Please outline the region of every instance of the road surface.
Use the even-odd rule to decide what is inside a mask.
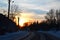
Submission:
[[[60,40],[60,38],[57,37],[47,33],[41,32],[18,32],[20,33],[11,34],[13,35],[4,36],[0,37],[0,40]]]
[[[14,40],[60,40],[60,38],[56,38],[56,37],[49,34],[44,33],[40,32],[29,32],[29,34],[27,36],[20,38],[19,37],[15,39],[11,39]]]

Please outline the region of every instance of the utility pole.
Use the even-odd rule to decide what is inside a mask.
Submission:
[[[10,9],[10,1],[12,0],[8,0],[8,17],[9,19]]]
[[[19,16],[18,18],[18,28],[19,26]]]

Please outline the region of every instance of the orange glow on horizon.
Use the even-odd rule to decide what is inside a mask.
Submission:
[[[21,27],[26,26],[23,24],[27,23],[29,25],[31,22],[29,18],[19,17],[19,26]],[[14,20],[18,26],[18,16],[15,16],[15,20]]]
[[[34,22],[37,22],[38,20],[39,23],[43,21],[43,19],[38,19],[38,17],[43,16],[41,15],[39,16],[39,14],[37,18],[35,18],[33,18],[37,16],[36,15],[32,13],[20,13],[20,15],[16,15],[14,21],[18,26],[18,16],[19,18],[19,23],[20,27],[21,27],[25,26],[25,22],[26,23],[29,25]]]
[[[29,22],[28,19],[24,18],[20,18],[19,23],[19,24],[21,27],[25,25],[23,24]]]

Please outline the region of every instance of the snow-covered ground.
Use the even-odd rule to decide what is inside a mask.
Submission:
[[[0,40],[12,40],[18,38],[18,37],[21,38],[26,36],[30,34],[29,33],[25,31],[20,31],[20,32],[8,33],[6,35],[0,36]]]
[[[58,38],[60,38],[60,31],[47,31],[49,32],[45,32],[52,35]]]
[[[27,32],[27,31],[14,32],[14,33],[6,33],[6,35],[0,36],[0,40],[17,40],[17,39],[25,38],[25,39],[29,39],[31,38],[34,37],[35,34],[34,32]],[[41,32],[41,33],[49,34],[55,37],[60,38],[60,31],[38,31],[38,33]],[[43,34],[42,35],[40,34],[43,39],[44,37],[42,37],[42,36],[44,36]],[[28,37],[26,38],[26,36]],[[27,35],[28,35],[28,36]]]
[[[46,33],[44,34],[49,34],[58,38],[60,38],[60,31],[37,31],[39,32]]]

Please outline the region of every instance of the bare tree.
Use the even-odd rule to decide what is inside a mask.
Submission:
[[[54,10],[56,11],[50,10],[45,17],[46,18],[48,23],[50,23],[50,26],[53,27],[54,27],[58,30],[60,30],[60,10]]]
[[[11,13],[16,13],[20,10],[19,9],[18,5],[12,5],[11,8]]]
[[[22,11],[20,10],[18,5],[12,5],[11,8],[11,15],[10,13],[12,20],[13,20],[15,16],[16,15],[20,13]]]
[[[44,17],[48,20],[46,21],[49,21],[51,23],[55,18],[54,11],[52,8],[47,14],[48,15]]]
[[[56,10],[56,20],[59,21],[60,19],[60,10]]]

